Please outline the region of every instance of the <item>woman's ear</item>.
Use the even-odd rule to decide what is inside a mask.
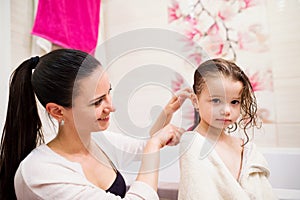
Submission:
[[[196,94],[194,92],[191,96],[191,99],[193,107],[197,110],[198,110],[198,99]]]
[[[61,106],[57,104],[53,103],[48,103],[46,106],[46,111],[54,118],[60,122],[62,119],[63,121],[63,112],[64,108]]]

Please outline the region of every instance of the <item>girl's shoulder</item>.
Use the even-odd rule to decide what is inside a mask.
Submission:
[[[198,156],[205,151],[207,147],[209,147],[211,143],[209,143],[207,139],[197,132],[195,131],[186,131],[182,136],[180,142],[180,153],[182,156],[186,156],[190,155],[193,156],[197,155]]]

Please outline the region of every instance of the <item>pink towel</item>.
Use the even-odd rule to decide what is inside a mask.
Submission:
[[[48,40],[57,45],[67,48],[77,49],[93,54],[95,50],[97,44],[98,32],[100,14],[100,6],[101,0],[39,0],[38,4],[38,8],[32,32],[33,35],[39,36]]]

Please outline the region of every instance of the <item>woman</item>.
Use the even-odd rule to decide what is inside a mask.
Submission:
[[[123,142],[122,135],[117,136],[106,134],[106,138],[121,149],[125,149],[137,153],[143,148],[143,156],[140,171],[135,181],[126,194],[124,178],[115,167],[108,154],[102,148],[101,141],[96,141],[92,135],[94,131],[96,135],[101,135],[109,126],[110,113],[115,111],[112,105],[110,93],[111,87],[108,77],[98,61],[92,56],[77,50],[59,49],[40,57],[36,57],[26,60],[14,71],[11,81],[7,115],[2,137],[0,170],[1,184],[1,199],[100,199],[104,198],[115,199],[159,199],[156,192],[158,179],[159,155],[159,149],[168,144],[173,145],[178,143],[179,136],[183,133],[183,130],[171,125],[152,135],[147,142],[127,142]],[[47,144],[43,144],[43,135],[41,131],[42,125],[38,113],[35,96],[53,118],[58,121],[59,125],[56,137]]]

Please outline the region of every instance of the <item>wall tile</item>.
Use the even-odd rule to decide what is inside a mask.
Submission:
[[[279,124],[277,125],[278,133],[278,147],[287,147],[300,148],[300,134],[299,132],[300,128],[300,124]]]
[[[293,78],[287,79],[289,78],[276,79],[274,80],[275,104],[276,114],[278,123],[296,123],[300,124],[300,119],[299,104],[300,94],[299,90],[300,86],[300,77],[298,78]]]

